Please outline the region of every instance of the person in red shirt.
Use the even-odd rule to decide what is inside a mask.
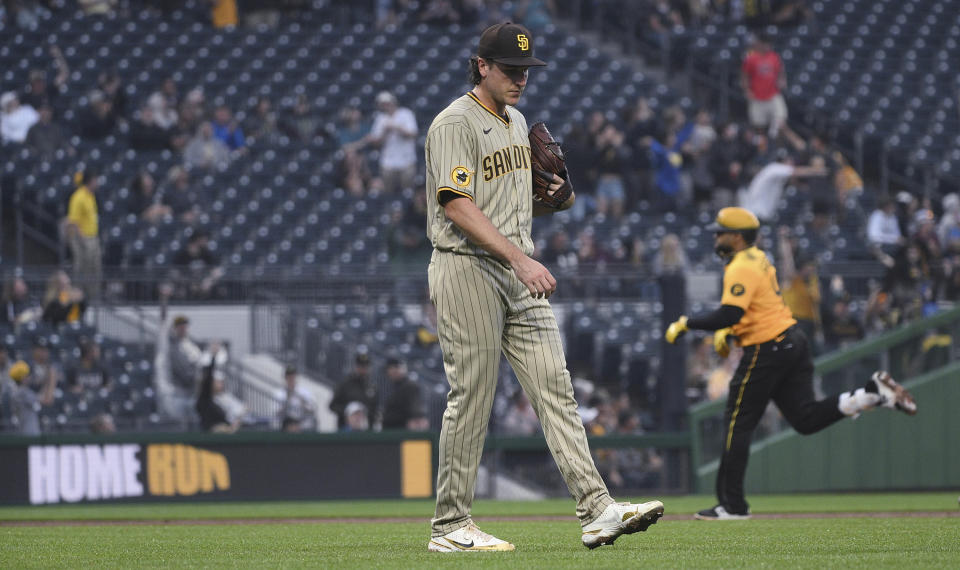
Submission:
[[[786,78],[781,58],[771,47],[769,40],[761,35],[755,35],[752,48],[745,57],[741,69],[741,85],[748,102],[748,114],[751,125],[756,129],[766,129],[772,138],[787,120],[787,107],[781,92],[786,89]]]

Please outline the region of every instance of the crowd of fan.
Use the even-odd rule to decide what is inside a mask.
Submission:
[[[597,111],[574,126],[564,143],[578,198],[572,217],[579,221],[603,217],[618,220],[631,212],[709,211],[738,202],[759,211],[764,222],[779,229],[760,245],[776,258],[786,300],[820,350],[834,349],[934,311],[939,300],[956,301],[960,295],[960,198],[920,199],[906,192],[880,198],[821,136],[799,137],[785,122],[759,127],[738,121],[718,120],[707,108],[690,117],[679,105],[658,109],[641,97],[620,116]],[[120,76],[107,70],[93,86],[70,85],[67,63],[55,47],[50,49],[55,72],[32,71],[29,84],[1,97],[3,143],[27,146],[40,156],[73,151],[70,133],[90,141],[112,136],[125,137],[132,149],[175,151],[183,160],[160,181],[144,170],[131,181],[127,210],[151,224],[172,216],[189,225],[203,212],[193,181],[198,172],[227,168],[257,140],[283,136],[308,145],[318,136],[331,137],[339,143],[339,185],[356,197],[384,192],[403,196],[406,206],[395,210],[389,240],[391,262],[399,268],[424,261],[431,251],[423,232],[424,193],[417,190],[419,118],[388,91],[376,96],[377,112],[368,118],[356,107],[339,110],[334,131],[324,130],[329,121],[301,95],[292,107],[276,110],[272,99],[261,97],[252,109],[233,109],[219,101],[207,101],[202,89],[179,85],[171,77],[141,102],[128,101]],[[790,222],[778,220],[777,199],[791,183],[804,198],[806,230],[826,234],[845,214],[848,202],[864,198],[880,202],[863,231],[878,262],[886,265],[887,273],[862,304],[847,292],[841,279],[818,274],[816,256],[800,250]],[[388,376],[398,380],[390,406],[368,382],[369,364],[357,361],[358,369],[342,382],[331,406],[343,431],[394,428],[424,429],[427,412],[401,361],[388,363]],[[628,263],[656,274],[686,271],[690,266],[678,235],[665,235],[657,252],[647,252],[644,239],[599,241],[586,224],[577,236],[560,230],[538,244],[537,256],[551,267],[572,268],[606,261]],[[34,304],[23,279],[12,279],[4,289],[2,319],[20,323],[35,318],[58,322],[80,319],[85,303],[83,292],[71,286],[67,274],[57,272],[42,303]],[[181,394],[183,414],[199,413],[204,429],[236,430],[238,414],[214,403],[224,389],[209,355],[205,365],[195,358]],[[198,231],[174,261],[174,297],[199,298],[215,296],[218,262],[206,246],[206,236]],[[637,433],[644,421],[627,397],[599,392],[583,398],[582,416],[592,433]],[[719,398],[736,357],[720,362],[699,344],[691,360],[690,381],[699,397]],[[649,31],[707,21],[723,3],[652,2]],[[445,23],[471,21],[472,13],[498,20],[500,2],[425,2],[420,21]],[[495,425],[505,433],[530,434],[539,429],[528,403],[519,391],[497,405]],[[297,391],[295,370],[289,370],[282,425],[285,430],[311,429],[311,400]],[[531,28],[542,26],[557,14],[552,2],[520,2]],[[614,453],[604,465],[611,480],[642,472],[623,467],[634,460],[655,466],[656,457],[628,458]],[[378,2],[378,26],[391,25],[405,2]],[[35,361],[31,381],[41,404],[50,397],[49,375],[36,382],[44,363]],[[82,91],[87,104],[72,123],[63,120],[68,98],[79,98]],[[802,1],[783,13],[803,17]],[[379,147],[379,161],[371,161],[368,148]]]

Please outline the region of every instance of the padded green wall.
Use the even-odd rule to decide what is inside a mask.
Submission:
[[[753,446],[746,481],[746,494],[822,491],[938,488],[960,487],[960,361],[905,383],[918,402],[918,414],[911,417],[899,412],[883,409],[867,412],[855,420],[844,420],[816,434],[802,437],[791,429]],[[715,460],[697,471],[696,483],[700,492],[713,492],[717,466]]]

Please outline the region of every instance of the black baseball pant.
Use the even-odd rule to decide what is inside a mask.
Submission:
[[[818,401],[815,397],[813,387],[813,367],[807,338],[796,326],[792,326],[771,341],[744,347],[743,356],[731,381],[724,416],[724,430],[723,447],[716,484],[718,501],[728,512],[741,514],[748,512],[748,504],[745,499],[744,482],[752,435],[771,398],[793,428],[801,434],[812,434],[845,417],[838,409],[838,394]]]

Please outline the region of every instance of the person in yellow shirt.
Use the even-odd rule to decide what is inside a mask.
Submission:
[[[785,303],[790,310],[799,327],[810,341],[814,342],[814,355],[819,352],[818,348],[822,343],[821,295],[816,260],[811,256],[802,253],[795,256],[790,238],[790,229],[782,226],[778,232],[779,272],[784,284],[782,295]]]
[[[101,252],[99,238],[99,224],[96,191],[99,185],[99,175],[91,169],[86,169],[75,177],[78,188],[70,197],[66,222],[66,233],[74,265],[74,278],[85,293],[86,298],[89,302],[98,298],[101,279]]]
[[[715,250],[725,262],[721,306],[709,314],[693,317],[682,316],[668,327],[664,339],[673,344],[689,329],[716,331],[713,346],[722,357],[728,355],[733,336],[738,338],[744,352],[730,383],[723,419],[724,430],[723,445],[716,485],[718,505],[698,512],[694,517],[704,520],[732,520],[750,518],[749,506],[744,495],[744,481],[752,434],[770,401],[774,402],[792,427],[802,434],[815,433],[845,417],[878,407],[896,409],[912,415],[918,410],[914,398],[885,371],[876,371],[862,388],[816,400],[813,388],[814,368],[807,339],[783,300],[774,267],[764,252],[755,246],[760,221],[751,211],[741,208],[723,208],[707,230],[715,232]]]
[[[236,0],[208,0],[211,4],[211,19],[214,27],[219,29],[222,28],[233,28],[237,26],[238,22],[238,12]]]

